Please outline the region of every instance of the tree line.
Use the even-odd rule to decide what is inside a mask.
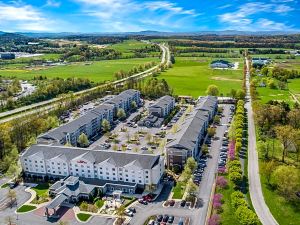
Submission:
[[[53,78],[55,79],[48,80],[48,79],[36,82],[37,86],[38,86],[36,90],[33,94],[23,97],[17,100],[13,100],[12,98],[8,98],[6,104],[0,106],[0,111],[3,111],[15,109],[15,108],[51,99],[65,93],[72,92],[76,92],[93,87],[94,85],[90,80],[81,78],[69,78],[65,79],[59,78]],[[39,79],[44,79],[43,77],[39,77]]]

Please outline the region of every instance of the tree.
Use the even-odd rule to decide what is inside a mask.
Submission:
[[[202,153],[203,155],[207,155],[209,152],[208,147],[205,143],[202,147]]]
[[[209,85],[206,91],[206,94],[212,96],[218,96],[219,95],[219,91],[218,86],[214,85]]]
[[[216,133],[216,128],[212,127],[209,127],[207,130],[208,135],[209,137],[213,137]]]
[[[117,112],[117,116],[119,120],[123,120],[126,116],[126,114],[124,110],[125,109],[119,108]]]
[[[15,201],[16,203],[16,191],[9,189],[7,193],[7,197],[10,201],[10,202],[11,207],[14,203]]]
[[[198,187],[192,180],[189,180],[188,185],[187,183],[186,191],[188,196],[195,196],[196,191],[197,193]]]
[[[235,172],[230,172],[229,177],[230,180],[237,185],[239,185],[241,183],[242,179],[242,174],[238,172],[233,171]]]
[[[187,160],[185,167],[189,168],[191,172],[192,171],[193,172],[197,167],[197,163],[193,157],[189,157]]]
[[[147,133],[145,137],[145,139],[147,142],[147,143],[151,142],[153,137],[151,133]]]
[[[231,97],[234,98],[236,97],[237,91],[235,89],[231,89],[230,94]]]
[[[108,120],[104,119],[103,120],[101,124],[102,128],[105,133],[109,132],[110,128],[111,130],[110,122]]]
[[[278,192],[289,199],[292,199],[296,197],[295,194],[296,191],[299,190],[299,186],[300,179],[298,171],[295,167],[282,165],[283,166],[278,166],[274,172],[272,174],[271,178],[271,182],[275,187],[276,185]]]
[[[252,210],[245,206],[241,206],[236,210],[235,215],[241,225],[256,225],[260,224],[259,220],[257,216]]]
[[[116,214],[118,217],[119,218],[122,220],[124,219],[125,213],[126,208],[122,205],[121,207],[120,205],[120,207],[116,209]]]
[[[131,102],[131,107],[132,109],[136,109],[137,107],[137,103],[134,101]]]
[[[285,157],[287,154],[288,147],[295,141],[297,137],[297,133],[296,132],[292,127],[288,125],[283,125],[285,126],[279,126],[275,127],[275,132],[277,137],[280,141],[282,144],[282,162],[285,162]]]
[[[79,136],[77,141],[80,147],[87,147],[89,145],[89,141],[87,135],[85,133],[81,133],[80,136]]]
[[[265,162],[262,167],[262,172],[266,177],[269,184],[270,182],[271,176],[274,171],[276,167],[276,164],[274,160],[270,160],[272,161]]]
[[[246,94],[244,90],[238,90],[236,94],[236,98],[239,99],[244,99],[246,95]]]
[[[217,114],[214,118],[214,123],[219,124],[220,122],[220,118]]]
[[[289,112],[287,117],[288,119],[289,124],[296,129],[300,128],[300,109],[296,108],[293,109]]]

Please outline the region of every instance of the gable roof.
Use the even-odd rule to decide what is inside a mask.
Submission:
[[[63,154],[68,161],[78,158],[83,158],[96,164],[106,161],[113,163],[118,167],[124,167],[124,166],[134,162],[135,165],[139,164],[141,168],[146,169],[150,169],[157,165],[161,156],[157,155],[141,154],[136,153],[132,153],[104,150],[95,150],[79,148],[63,146],[53,146],[37,144],[30,147],[23,153],[22,158],[31,156],[37,153],[43,154],[45,160],[51,159],[55,157]]]

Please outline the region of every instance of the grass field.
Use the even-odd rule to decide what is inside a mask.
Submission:
[[[38,194],[36,195],[43,196],[48,196],[49,184],[47,183],[43,184],[39,184],[35,187],[32,188],[32,190],[33,190]]]
[[[240,64],[238,70],[214,70],[209,67],[211,61],[215,59],[211,58],[184,57],[176,57],[176,62],[171,69],[163,73],[158,77],[161,79],[165,79],[170,85],[174,90],[174,94],[181,95],[186,95],[196,97],[200,95],[205,95],[206,90],[209,85],[213,84],[218,86],[221,94],[222,93],[225,95],[230,92],[231,89],[242,89],[243,69],[243,63],[241,59],[229,59],[229,61],[234,62],[239,62]]]
[[[85,222],[91,217],[91,214],[82,213],[78,213],[77,216],[77,217],[80,221]]]
[[[175,187],[174,186],[172,190],[173,194],[172,198],[175,199],[182,199],[184,192],[184,188],[181,182],[177,182],[176,186]]]
[[[49,78],[61,77],[62,78],[74,77],[83,78],[87,78],[95,82],[99,82],[107,80],[112,80],[114,73],[120,70],[128,71],[135,66],[149,62],[154,61],[159,63],[160,58],[140,58],[136,59],[130,59],[110,60],[106,60],[94,62],[91,62],[91,65],[84,65],[87,63],[76,63],[69,65],[46,68],[43,67],[39,69],[33,70],[22,68],[17,66],[15,68],[11,66],[7,69],[0,69],[0,75],[4,77],[16,77],[27,80],[32,79],[36,76],[45,76]]]
[[[37,208],[35,207],[37,206],[28,205],[24,205],[19,208],[17,210],[18,213],[23,213],[31,211]]]

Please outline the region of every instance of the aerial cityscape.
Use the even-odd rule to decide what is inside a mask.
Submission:
[[[300,4],[298,0],[226,0],[218,1],[146,0],[20,0],[16,1],[0,0],[0,225],[130,225],[300,225]]]

